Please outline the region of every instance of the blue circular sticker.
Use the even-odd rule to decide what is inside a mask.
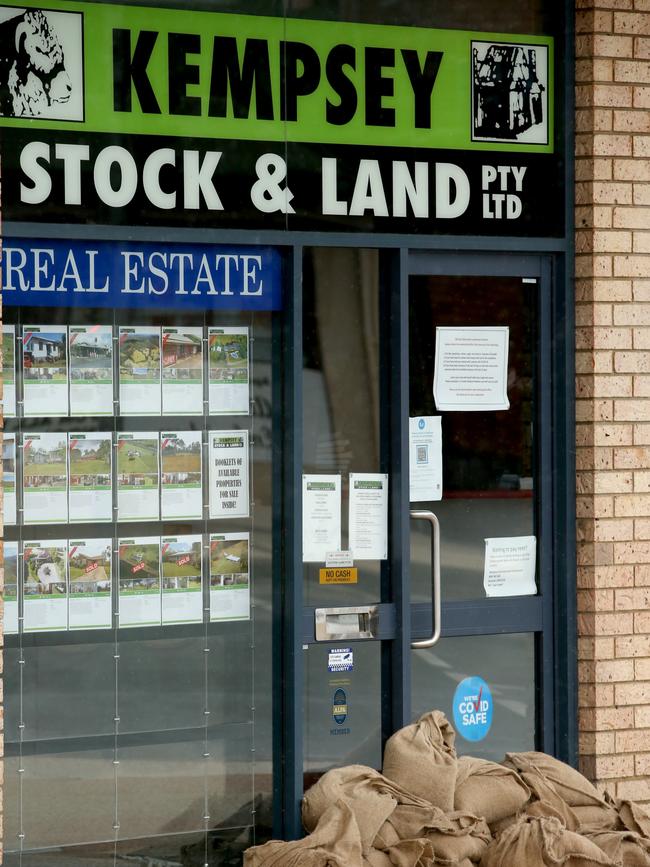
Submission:
[[[491,728],[493,715],[493,698],[488,685],[481,677],[474,676],[462,680],[457,686],[453,700],[453,715],[457,732],[466,740],[475,742],[484,739]]]

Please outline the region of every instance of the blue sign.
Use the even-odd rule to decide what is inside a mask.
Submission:
[[[458,733],[466,740],[475,742],[484,739],[491,728],[493,715],[493,698],[488,685],[481,677],[474,676],[465,679],[458,684],[453,699],[453,712],[454,722]]]
[[[282,308],[282,264],[279,250],[268,247],[136,242],[44,240],[6,238],[2,244],[3,304],[11,306],[165,309],[194,311],[208,309],[277,310]]]
[[[348,712],[347,697],[345,691],[339,687],[334,694],[332,702],[332,716],[334,720],[338,725],[342,725],[346,720]]]

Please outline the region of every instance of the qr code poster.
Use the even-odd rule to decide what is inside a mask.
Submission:
[[[428,445],[425,444],[416,446],[416,460],[419,465],[428,464],[429,460],[429,450]]]
[[[511,44],[472,41],[472,141],[511,142],[548,145],[548,47],[543,45]]]

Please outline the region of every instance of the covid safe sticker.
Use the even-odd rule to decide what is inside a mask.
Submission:
[[[474,742],[484,740],[491,728],[493,716],[493,698],[489,687],[485,680],[477,676],[472,676],[461,681],[456,688],[453,700],[453,718],[458,733],[466,740]]]

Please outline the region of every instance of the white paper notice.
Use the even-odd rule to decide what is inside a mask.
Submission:
[[[23,548],[23,598],[24,602],[23,625],[23,632],[50,631],[66,630],[67,626],[68,605],[67,600],[67,540],[48,540],[39,541],[25,541]]]
[[[349,548],[356,560],[382,560],[387,558],[387,537],[388,474],[349,473]]]
[[[200,431],[179,431],[177,432],[161,432],[160,437],[161,459],[161,501],[162,519],[182,518],[187,519],[199,519],[203,517],[202,476],[202,435]]]
[[[303,475],[303,501],[302,506],[303,528],[303,562],[325,562],[329,552],[339,551],[341,547],[341,475]]]
[[[249,329],[245,327],[211,327],[208,332],[209,366],[209,414],[238,414],[248,415],[250,410],[249,399]]]
[[[2,325],[2,331],[3,342],[2,345],[2,371],[3,393],[3,409],[5,418],[16,416],[16,348],[15,329],[14,325]]]
[[[440,416],[432,417],[415,417],[409,419],[409,474],[410,502],[434,501],[442,499],[442,443],[441,420]]]
[[[484,586],[487,596],[510,596],[533,595],[537,593],[535,577],[536,561],[536,536],[516,536],[518,537],[485,538]]]
[[[70,523],[81,522],[109,522],[113,520],[112,476],[112,434],[108,432],[68,433],[69,455],[69,519]]]
[[[118,521],[130,521],[159,520],[159,434],[155,432],[130,432],[118,434],[117,445],[117,480],[118,502]]]
[[[4,607],[3,627],[5,635],[18,633],[18,542],[5,541],[3,546],[4,558],[4,589],[3,593]]]
[[[249,455],[248,432],[244,430],[234,431],[212,431],[208,433],[210,471],[209,472],[209,510],[210,518],[222,518],[249,517]]]
[[[23,519],[25,524],[66,523],[68,519],[67,466],[67,435],[63,433],[47,433],[23,434]]]
[[[179,328],[163,327],[162,332],[162,410],[164,415],[203,415],[203,329],[199,327],[185,327]]]
[[[3,441],[2,455],[3,467],[3,499],[4,525],[15,525],[17,520],[16,481],[16,438],[15,434],[4,434]]]
[[[128,627],[161,625],[160,541],[160,537],[137,537],[118,539],[119,561],[119,627]]]
[[[247,532],[242,533],[210,534],[210,621],[229,620],[248,620],[250,616],[249,536]]]
[[[114,412],[113,401],[113,331],[111,325],[92,325],[80,326],[69,326],[70,382],[70,416],[106,415],[112,416]]]
[[[162,576],[162,624],[170,624],[198,622],[203,621],[202,566],[202,537],[198,534],[173,537],[162,537],[161,542]]]
[[[69,590],[68,614],[69,629],[107,629],[112,627],[111,566],[112,560],[112,538],[73,540],[69,541],[68,558]]]
[[[491,411],[508,409],[507,384],[509,329],[506,325],[490,327],[437,327],[433,392],[437,409],[443,411]]]
[[[119,331],[119,394],[121,415],[161,415],[161,331],[159,327],[147,326],[128,327],[120,326]]]
[[[25,416],[68,416],[68,334],[66,325],[50,325],[27,326],[23,326],[23,392],[24,400],[23,411]]]

